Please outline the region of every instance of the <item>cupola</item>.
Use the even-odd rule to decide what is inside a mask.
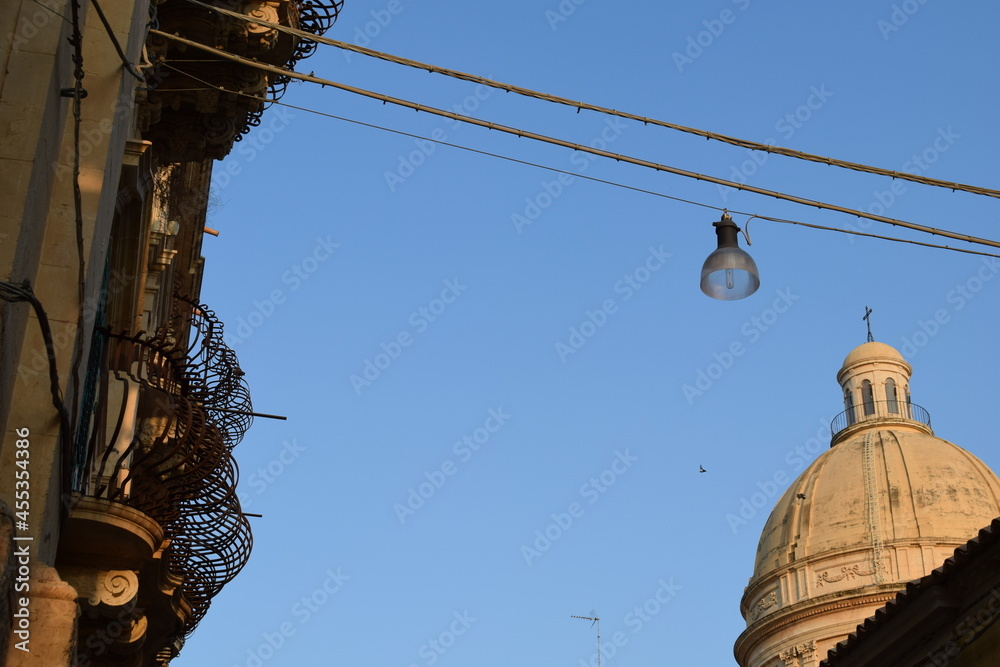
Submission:
[[[831,649],[911,581],[929,573],[1000,514],[1000,480],[986,465],[965,449],[933,435],[928,412],[910,401],[911,367],[895,349],[882,343],[868,341],[851,351],[837,375],[846,407],[832,422],[832,444],[795,479],[776,504],[762,530],[753,572],[740,603],[747,627],[734,646],[736,661],[743,667],[816,667]]]

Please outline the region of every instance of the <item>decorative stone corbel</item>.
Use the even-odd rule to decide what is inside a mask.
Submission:
[[[170,266],[177,251],[173,246],[173,238],[179,233],[179,226],[177,222],[158,217],[154,219],[150,229],[149,243],[150,247],[149,258],[149,272],[162,272]]]
[[[84,611],[91,611],[103,616],[114,616],[124,608],[131,609],[134,605],[139,592],[139,582],[137,574],[130,570],[111,570],[107,571],[78,568],[65,568],[64,575],[67,581],[76,589],[79,603],[85,607]]]
[[[82,612],[78,630],[80,637],[79,650],[88,656],[89,664],[105,664],[95,659],[106,652],[118,655],[134,654],[142,645],[148,628],[148,622],[143,611],[135,605],[139,595],[139,578],[136,572],[131,570],[97,570],[79,567],[64,567],[64,577],[76,588],[78,603]]]

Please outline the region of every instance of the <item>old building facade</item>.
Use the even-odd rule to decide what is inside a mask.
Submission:
[[[320,35],[334,22],[343,0],[263,0],[245,3],[145,0],[101,4],[92,0],[11,0],[0,7],[0,179],[5,195],[0,214],[0,277],[3,295],[0,357],[0,665],[164,665],[175,657],[219,590],[238,573],[250,554],[252,531],[235,492],[237,476],[232,453],[253,419],[249,388],[234,354],[223,341],[223,324],[200,299],[203,260],[201,253],[213,165],[260,122],[267,100],[279,97],[287,80],[278,74],[192,50],[177,37],[273,66],[291,68],[316,45],[275,25]],[[216,9],[240,10],[242,17]]]

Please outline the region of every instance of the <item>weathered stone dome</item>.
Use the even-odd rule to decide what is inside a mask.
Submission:
[[[745,667],[789,664],[816,665],[829,650],[905,586],[905,582],[924,576],[1000,514],[1000,480],[984,463],[961,447],[933,435],[928,413],[909,401],[910,366],[895,349],[885,344],[868,342],[849,353],[837,378],[844,389],[846,410],[834,420],[832,446],[800,474],[777,503],[762,531],[753,572],[740,606],[748,627],[735,644],[736,660]],[[782,657],[802,662],[773,662]]]
[[[896,349],[884,343],[873,341],[869,341],[853,349],[847,356],[842,365],[842,369],[846,369],[854,366],[859,363],[882,360],[894,362],[903,365],[907,370],[907,374],[912,372],[910,366]]]
[[[928,434],[888,426],[854,436],[821,454],[792,484],[776,505],[762,531],[752,580],[760,580],[786,566],[805,561],[820,563],[825,556],[845,550],[859,550],[867,555],[867,564],[872,565],[872,539],[868,522],[877,518],[884,547],[900,541],[917,542],[933,547],[944,542],[957,542],[928,564],[935,568],[960,544],[965,542],[1000,514],[1000,480],[983,462],[957,445]],[[873,483],[878,499],[877,516],[869,518],[868,490],[863,468],[868,435]],[[922,576],[927,572],[912,572],[901,562],[903,582]]]

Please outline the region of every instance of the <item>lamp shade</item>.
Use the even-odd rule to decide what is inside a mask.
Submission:
[[[702,267],[700,285],[702,292],[712,298],[725,301],[742,299],[756,292],[760,284],[758,269],[754,261],[748,253],[738,247],[738,228],[728,215],[724,214],[720,222],[715,223],[718,239],[718,248],[708,256]]]

